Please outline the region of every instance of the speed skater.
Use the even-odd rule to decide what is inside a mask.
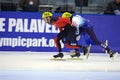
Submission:
[[[71,22],[69,18],[54,17],[53,18],[53,14],[50,12],[44,12],[42,15],[42,17],[45,22],[46,23],[51,24],[56,26],[59,30],[60,31],[54,39],[56,45],[56,49],[57,48],[59,53],[58,54],[53,56],[54,58],[58,58],[58,57],[62,58],[64,55],[63,56],[61,45],[60,40],[64,40],[62,39],[66,38],[66,46],[67,48],[71,48],[75,49],[77,54],[75,56],[76,56],[79,57],[80,55],[78,48],[83,48],[81,49],[86,50],[86,47],[79,45],[78,45],[76,40],[73,41],[75,42],[72,41],[74,36],[73,34],[75,33],[75,27],[73,27],[71,26]],[[71,56],[71,57],[75,57],[73,56]]]
[[[70,18],[70,19],[72,23],[71,25],[76,27],[76,35],[81,35],[85,34],[89,35],[90,39],[92,40],[92,44],[98,45],[102,47],[102,48],[106,50],[110,57],[111,58],[112,58],[116,55],[114,54],[117,54],[117,52],[113,52],[107,45],[97,39],[96,34],[94,32],[93,27],[90,23],[90,21],[86,19],[79,15],[72,16],[74,15],[70,14],[72,13],[66,12],[62,14],[62,18]]]

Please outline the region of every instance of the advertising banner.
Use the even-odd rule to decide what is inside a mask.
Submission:
[[[59,30],[53,25],[45,24],[41,17],[42,13],[38,12],[37,13],[33,12],[0,12],[0,51],[36,51],[49,52],[53,52],[57,51],[56,46],[55,48],[54,37],[58,34]],[[105,42],[105,40],[108,40],[110,48],[111,48],[114,50],[120,51],[120,36],[119,38],[120,30],[120,16],[102,15],[81,15],[84,17],[90,20],[94,27],[94,30],[99,40]],[[96,45],[94,45],[91,50],[93,51],[91,52],[101,52],[103,51],[102,48]],[[64,44],[62,44],[63,50],[64,51],[69,51],[69,49],[65,48]],[[79,42],[80,44],[85,45],[84,42],[84,41],[81,37],[81,39]],[[61,14],[54,13],[55,16],[61,16]]]

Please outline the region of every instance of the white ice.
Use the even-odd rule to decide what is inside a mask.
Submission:
[[[60,61],[56,61],[50,60],[54,54],[58,54],[55,52],[0,52],[0,80],[120,80],[120,55],[119,55],[113,60],[110,59],[108,54],[100,53],[91,53],[89,57],[89,59],[85,59],[84,56],[82,56],[80,57],[84,59],[82,60],[72,60]],[[64,59],[70,58],[69,54],[68,53],[64,53]]]

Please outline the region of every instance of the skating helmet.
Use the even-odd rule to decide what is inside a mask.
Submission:
[[[62,15],[62,18],[68,18],[72,17],[72,14],[68,12],[64,12]]]
[[[42,18],[51,17],[54,15],[50,12],[45,12],[42,14]]]

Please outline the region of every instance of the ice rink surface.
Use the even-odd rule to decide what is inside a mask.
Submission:
[[[58,54],[55,52],[0,52],[0,80],[120,80],[120,55],[119,55],[113,60],[110,59],[108,54],[98,53],[91,53],[89,57],[89,59],[85,59],[85,58],[82,54],[81,58],[83,58],[83,60],[68,60],[69,57],[70,59],[70,55],[68,53],[64,53],[64,59],[66,59],[66,61],[56,61],[50,60],[54,54]]]

